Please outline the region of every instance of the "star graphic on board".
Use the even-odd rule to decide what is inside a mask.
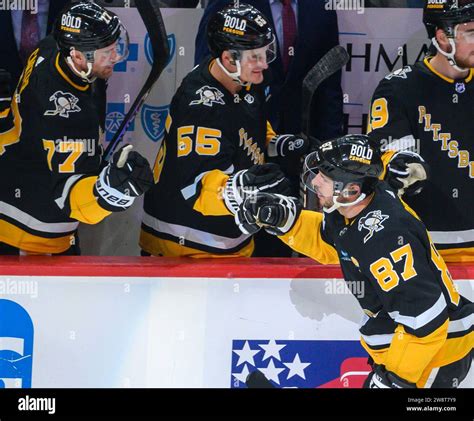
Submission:
[[[239,357],[238,361],[236,365],[237,366],[241,365],[242,363],[247,362],[254,366],[255,366],[254,357],[258,352],[261,352],[261,350],[252,350],[249,345],[248,341],[245,341],[244,347],[240,350],[234,350],[234,351]]]
[[[273,357],[278,361],[282,360],[281,359],[280,354],[280,350],[286,346],[287,345],[278,345],[274,339],[270,340],[269,340],[268,344],[264,345],[259,345],[265,352],[264,356],[261,361],[263,361],[269,358]]]
[[[247,377],[249,373],[249,368],[248,370],[247,364],[244,364],[244,367],[241,373],[232,373],[232,374],[239,382],[244,383],[246,382]]]
[[[278,377],[281,372],[285,370],[284,368],[279,368],[275,367],[273,360],[272,358],[266,368],[259,368],[259,369],[265,376],[268,380],[272,380],[278,384],[280,384],[279,377]]]
[[[283,363],[289,370],[287,380],[296,375],[300,376],[302,379],[306,380],[304,372],[304,369],[308,367],[312,363],[305,363],[301,362],[298,352],[295,356],[293,362]]]

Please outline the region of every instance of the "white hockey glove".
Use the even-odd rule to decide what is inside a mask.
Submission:
[[[230,212],[235,215],[238,211],[240,206],[246,198],[261,191],[273,193],[289,194],[290,190],[290,184],[277,164],[269,163],[267,164],[255,165],[245,170],[241,170],[229,177],[223,192],[223,198],[226,205]]]
[[[249,233],[257,227],[264,227],[267,232],[273,235],[284,235],[293,227],[301,212],[302,206],[296,198],[284,196],[279,194],[258,193],[246,199],[240,207],[235,219],[237,224],[242,232]]]
[[[364,388],[370,388],[374,389],[389,388],[403,389],[408,388],[417,388],[416,384],[408,382],[395,374],[393,372],[387,371],[383,365],[375,365],[373,371],[369,375],[364,383]]]
[[[275,157],[299,157],[305,154],[310,148],[310,139],[303,135],[302,134],[297,136],[290,134],[285,134],[279,135],[273,137],[270,141],[267,148],[267,155],[272,158]]]
[[[422,191],[424,184],[429,178],[429,166],[419,154],[409,151],[403,151],[395,154],[391,159],[388,165],[388,170],[385,179],[391,187],[397,190],[399,196],[405,195],[410,196],[416,195]]]
[[[101,171],[94,188],[94,193],[98,198],[99,205],[105,209],[114,212],[125,210],[133,204],[135,198],[145,193],[154,183],[152,171],[148,162],[144,157],[137,152],[132,151],[132,145],[125,145],[113,155],[111,162]]]

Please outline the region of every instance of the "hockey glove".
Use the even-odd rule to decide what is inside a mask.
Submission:
[[[264,227],[267,232],[273,235],[284,235],[293,227],[303,207],[296,198],[283,196],[279,194],[258,193],[246,199],[239,210],[240,220],[245,220],[247,224],[238,225],[240,229],[245,232],[242,228],[246,229],[249,224],[255,224],[259,226]]]
[[[10,107],[11,97],[11,77],[9,73],[3,69],[0,69],[0,113],[4,111]]]
[[[251,204],[258,198],[259,194],[251,196],[247,199],[240,205],[238,210],[234,217],[236,225],[237,225],[242,233],[247,234],[253,235],[261,229],[261,225],[257,224],[256,217],[253,213],[253,209],[251,209]]]
[[[419,154],[409,151],[403,151],[395,154],[390,161],[388,165],[388,170],[385,179],[391,187],[397,190],[399,196],[405,195],[410,196],[416,195],[422,191],[424,184],[429,177],[429,167],[428,165]]]
[[[133,145],[125,145],[113,155],[111,162],[102,170],[95,185],[94,194],[98,197],[99,205],[105,209],[114,212],[125,210],[133,204],[135,198],[145,193],[154,184],[153,175],[150,166],[147,160],[137,152],[131,150]]]
[[[301,135],[297,136],[289,134],[285,134],[279,135],[273,137],[270,141],[267,148],[267,153],[269,157],[291,157],[295,156],[297,157],[301,156],[305,154],[309,148],[309,139],[305,136]]]
[[[396,388],[400,389],[409,388],[416,388],[416,384],[408,382],[395,374],[393,372],[387,371],[383,365],[375,365],[373,370],[369,375],[364,384],[363,388],[372,388],[376,389],[387,388]]]
[[[230,212],[235,215],[238,211],[240,206],[246,198],[258,192],[262,191],[272,193],[289,194],[290,190],[290,184],[277,164],[269,163],[270,164],[255,165],[246,170],[242,170],[230,176],[225,186],[223,193],[223,198],[226,205]]]

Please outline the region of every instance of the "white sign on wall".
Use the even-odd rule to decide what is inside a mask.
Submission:
[[[70,388],[75,387],[242,387],[247,374],[258,368],[279,387],[360,387],[368,371],[367,355],[359,343],[358,325],[363,313],[341,279],[197,278],[167,278],[12,276],[0,278],[0,387]],[[474,281],[457,281],[460,292],[469,299],[473,299]],[[474,387],[472,376],[462,386]]]

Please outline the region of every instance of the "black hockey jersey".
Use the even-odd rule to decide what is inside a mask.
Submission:
[[[417,213],[426,225],[436,246],[447,261],[474,261],[474,218],[469,206],[474,196],[474,121],[472,117],[474,110],[474,92],[473,69],[466,80],[452,80],[438,73],[426,58],[423,62],[398,70],[384,78],[376,89],[372,100],[369,136],[385,150],[397,150],[410,149],[421,154],[431,168],[431,177],[423,191],[418,195],[405,198],[407,202]]]
[[[474,305],[458,294],[445,263],[433,244],[423,224],[409,207],[403,204],[385,182],[380,182],[370,203],[357,217],[349,220],[336,211],[323,215],[317,212],[303,211],[295,225],[289,232],[280,238],[294,249],[322,263],[340,263],[346,284],[356,297],[365,314],[360,330],[362,344],[378,364],[385,364],[387,369],[396,373],[406,380],[423,384],[430,368],[446,365],[463,357],[471,351],[474,344],[473,317]]]
[[[274,132],[267,126],[264,106],[265,96],[262,88],[254,85],[233,95],[209,73],[213,60],[202,63],[186,76],[173,98],[166,126],[166,133],[154,167],[156,184],[145,196],[140,247],[149,253],[156,255],[205,257],[207,252],[216,255],[250,255],[253,249],[252,237],[242,234],[235,223],[234,218],[226,208],[221,194],[229,175],[253,165],[264,163],[264,153],[268,136],[273,136]]]
[[[105,117],[105,84],[102,80],[89,85],[85,83],[71,71],[59,54],[54,39],[50,36],[43,40],[29,58],[14,95],[9,112],[14,124],[0,133],[0,241],[28,252],[39,253],[61,253],[71,246],[79,221],[95,223],[111,213],[99,207],[92,191],[102,158],[102,149],[99,138],[103,132]]]

